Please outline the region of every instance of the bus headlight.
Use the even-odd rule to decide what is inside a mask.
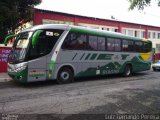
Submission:
[[[26,69],[28,67],[26,66],[22,66],[20,67],[15,69],[15,71],[22,71]]]
[[[19,63],[21,64],[11,65],[13,64],[8,64],[7,71],[10,72],[18,72],[22,71],[26,69],[28,65],[27,63]]]
[[[19,63],[21,64],[17,64],[15,67],[14,72],[17,72],[25,70],[27,67],[27,63]]]

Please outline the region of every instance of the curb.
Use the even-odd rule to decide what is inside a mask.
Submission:
[[[8,82],[12,80],[13,79],[7,78],[0,78],[0,83],[4,82]]]
[[[7,82],[8,82],[12,80],[13,79],[9,76],[8,75],[7,73],[0,73],[0,83],[4,82],[2,83]]]

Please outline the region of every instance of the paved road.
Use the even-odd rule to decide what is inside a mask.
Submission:
[[[0,73],[0,83],[3,82],[7,82],[11,80],[11,79],[8,75],[7,73]]]
[[[77,114],[81,115],[86,114],[131,114],[135,113],[140,114],[156,114],[160,113],[160,72],[155,72],[149,71],[147,72],[140,73],[128,78],[120,77],[119,75],[115,76],[99,77],[95,78],[81,79],[78,80],[74,83],[63,85],[59,85],[54,82],[41,82],[33,83],[25,85],[18,84],[12,81],[0,82],[0,113],[11,114],[49,114],[49,113],[57,115],[63,113],[66,119],[70,119],[73,117],[69,114]]]

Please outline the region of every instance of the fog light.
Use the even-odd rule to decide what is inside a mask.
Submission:
[[[19,76],[19,80],[22,80],[22,76]]]
[[[22,76],[17,76],[17,80],[22,80]]]

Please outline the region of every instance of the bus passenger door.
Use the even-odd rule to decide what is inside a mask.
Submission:
[[[30,47],[29,52],[28,59],[32,61],[29,62],[29,79],[32,81],[39,81],[46,80],[47,78],[48,69],[47,66],[47,58],[51,56],[52,49],[53,49],[57,41],[63,32],[65,30],[52,29],[48,29],[46,30],[37,30],[34,34],[32,39],[32,43]]]
[[[33,36],[37,36],[32,38],[32,43],[29,49],[28,60],[29,60],[28,69],[28,81],[42,81],[46,80],[47,76],[46,78],[47,66],[47,61],[46,63],[47,55],[52,50],[49,50],[48,45],[51,44],[48,40],[49,40],[48,35],[47,37],[46,32],[47,31],[43,30],[38,31],[40,30],[36,31]]]
[[[46,71],[47,73],[46,68],[46,57],[41,57],[43,58],[36,59],[32,61],[29,62],[28,67],[28,82],[38,81],[42,81],[46,80],[47,76],[46,78]]]

